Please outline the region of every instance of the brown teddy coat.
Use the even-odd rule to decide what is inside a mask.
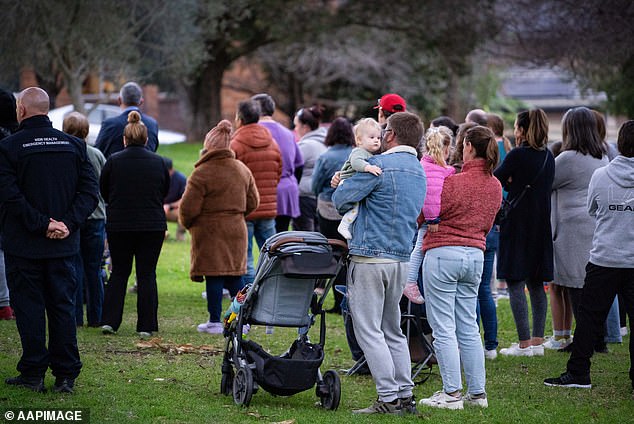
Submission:
[[[182,225],[191,232],[191,261],[190,278],[195,281],[203,281],[204,276],[239,276],[246,273],[247,246],[247,229],[244,217],[255,210],[259,203],[259,197],[254,178],[248,167],[235,158],[235,154],[229,149],[218,149],[206,153],[196,162],[194,171],[188,179],[179,210],[179,219]]]
[[[268,129],[261,125],[255,123],[245,125],[238,128],[233,135],[230,146],[238,160],[242,161],[251,171],[255,179],[260,199],[260,204],[257,210],[247,216],[246,220],[272,219],[277,216],[277,188],[282,172],[282,160],[279,148]]]

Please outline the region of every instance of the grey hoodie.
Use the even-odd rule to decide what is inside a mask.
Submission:
[[[613,268],[634,268],[634,158],[629,158],[619,155],[605,167],[596,170],[591,179],[588,190],[588,212],[596,218],[592,247],[589,261],[596,265]]]
[[[301,179],[299,185],[299,195],[303,197],[317,198],[312,191],[312,176],[316,162],[319,156],[327,150],[324,141],[327,134],[327,129],[323,127],[318,127],[317,129],[307,133],[299,140],[298,145],[304,159],[304,165]]]

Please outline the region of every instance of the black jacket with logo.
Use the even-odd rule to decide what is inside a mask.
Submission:
[[[77,230],[97,206],[98,183],[86,153],[86,147],[83,141],[53,128],[48,116],[38,115],[26,119],[19,125],[18,132],[0,141],[0,226],[2,233],[2,246],[6,253],[25,258],[53,258],[75,255],[79,250],[79,234]],[[64,222],[70,231],[69,237],[62,239],[47,239],[46,234],[50,218]]]

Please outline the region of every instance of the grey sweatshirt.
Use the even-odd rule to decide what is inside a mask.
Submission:
[[[629,158],[619,155],[605,167],[596,170],[591,178],[588,190],[588,212],[596,218],[595,228],[589,261],[596,265],[614,268],[634,268],[634,158]]]
[[[320,155],[325,152],[327,148],[324,143],[325,138],[327,134],[327,129],[323,127],[318,127],[317,129],[306,134],[299,140],[298,145],[304,160],[302,175],[299,185],[299,195],[303,197],[317,198],[312,191],[312,176],[316,162]]]

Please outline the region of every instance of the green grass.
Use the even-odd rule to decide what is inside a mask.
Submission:
[[[156,349],[141,349],[136,346],[139,340],[134,331],[136,318],[135,295],[127,294],[123,323],[117,336],[104,336],[98,329],[84,328],[78,330],[79,347],[84,367],[77,381],[75,395],[38,394],[0,384],[0,410],[15,408],[85,408],[89,410],[92,423],[114,422],[163,423],[353,423],[409,422],[478,423],[483,422],[508,423],[522,422],[533,423],[617,423],[634,422],[634,407],[628,374],[629,360],[627,348],[628,336],[623,345],[610,345],[611,354],[595,356],[592,371],[593,390],[576,390],[545,387],[542,383],[543,378],[557,375],[564,370],[567,355],[550,351],[542,358],[501,358],[487,363],[487,387],[490,407],[485,410],[444,411],[419,408],[420,416],[398,417],[382,416],[358,417],[351,414],[351,409],[368,406],[376,396],[373,381],[365,376],[342,377],[342,400],[338,411],[325,411],[314,406],[316,399],[313,389],[290,397],[275,397],[262,390],[255,394],[248,408],[237,407],[231,398],[219,394],[221,356],[198,353],[182,354]],[[209,345],[222,350],[223,337],[196,333],[196,325],[207,320],[206,303],[200,296],[205,286],[188,280],[189,241],[179,242],[169,239],[164,245],[158,267],[160,337],[163,343]],[[340,316],[328,315],[326,354],[322,370],[346,368],[352,365]],[[0,321],[0,377],[5,378],[16,374],[15,367],[21,352],[20,342],[14,321]],[[289,347],[296,334],[293,330],[276,328],[274,335],[265,335],[263,327],[254,327],[248,337],[269,348],[272,353],[279,354]],[[161,146],[161,153],[173,158],[177,168],[188,173],[197,155],[199,145]],[[516,339],[508,301],[500,301],[498,310],[500,343],[503,348]],[[434,367],[431,379],[414,390],[418,399],[442,388],[438,368]],[[52,385],[53,379],[49,372],[46,381],[47,386]],[[318,325],[310,333],[317,339]],[[176,227],[169,225],[172,235]]]

